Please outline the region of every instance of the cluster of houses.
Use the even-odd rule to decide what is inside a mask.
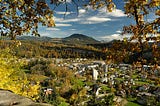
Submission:
[[[98,85],[94,88],[90,87],[92,86],[85,87],[91,90],[91,88],[98,98],[99,97],[106,95],[102,91],[102,86],[106,86],[109,88],[114,88],[115,92],[114,93],[118,96],[123,98],[124,97],[130,96],[130,95],[138,98],[137,102],[143,105],[147,105],[148,101],[150,98],[154,98],[153,100],[160,102],[160,66],[159,66],[155,69],[154,70],[153,66],[143,65],[143,67],[136,67],[129,64],[106,64],[106,62],[105,61],[101,61],[89,60],[81,58],[76,58],[78,59],[54,59],[53,62],[59,67],[65,67],[73,71],[75,75],[79,75],[87,78],[87,75],[91,76],[91,80],[97,84],[98,81]],[[52,93],[52,89],[45,89],[44,91],[45,95],[48,95]],[[32,61],[30,60],[32,59],[28,60],[26,61]]]
[[[61,63],[63,64],[58,64],[58,66],[62,66],[67,67],[75,72],[75,76],[76,75],[86,76],[84,75],[89,74],[92,76],[92,80],[96,82],[100,80],[101,84],[105,84],[109,87],[111,88],[112,87],[116,89],[116,95],[123,97],[125,97],[128,95],[133,95],[137,97],[139,97],[138,98],[137,102],[141,104],[146,105],[148,96],[149,97],[153,97],[158,101],[160,102],[160,86],[156,86],[153,84],[148,83],[146,84],[137,84],[136,82],[140,81],[145,82],[148,77],[148,74],[145,73],[155,72],[151,75],[153,76],[153,75],[158,78],[160,77],[160,68],[153,71],[149,66],[144,65],[143,68],[144,71],[142,72],[147,71],[144,73],[136,73],[136,71],[139,72],[139,68],[137,68],[133,69],[132,65],[126,64],[118,64],[120,65],[112,64],[107,64],[103,61],[89,61],[85,59],[77,59],[73,61],[74,60],[70,61],[68,58],[68,60],[64,60],[66,61]],[[96,90],[95,92],[97,96],[100,95],[99,91],[101,90],[101,86],[99,86]],[[121,87],[121,89],[118,89],[117,85],[118,83]],[[136,78],[134,78],[131,76],[138,74]],[[133,85],[134,87],[136,89],[133,89]],[[134,72],[132,71],[135,70]]]

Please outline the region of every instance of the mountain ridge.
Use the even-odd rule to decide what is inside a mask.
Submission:
[[[31,40],[44,41],[51,41],[52,38],[47,36],[40,36],[42,37],[34,36],[19,36],[18,35],[17,40]]]
[[[33,36],[23,36],[17,37],[17,40],[29,40],[42,41],[46,41],[58,43],[71,44],[93,44],[100,43],[100,41],[96,40],[93,38],[86,35],[80,34],[73,34],[67,37],[61,38],[55,38],[44,36],[39,37]]]

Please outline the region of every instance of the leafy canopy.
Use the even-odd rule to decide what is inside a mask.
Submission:
[[[133,41],[133,40],[137,42],[137,43],[136,47],[133,48],[133,52],[137,52],[140,54],[139,61],[142,64],[146,64],[145,61],[147,60],[143,59],[144,55],[144,48],[148,46],[149,46],[149,41],[150,41],[154,42],[152,46],[152,53],[155,59],[155,63],[156,65],[159,60],[157,62],[157,57],[158,59],[160,55],[156,53],[158,52],[158,50],[157,46],[160,41],[160,5],[160,1],[158,0],[126,0],[126,3],[124,7],[125,8],[125,12],[129,17],[133,17],[134,21],[135,19],[135,24],[133,25],[128,26],[124,26],[123,31],[124,34],[128,33],[132,35],[129,40],[129,41]],[[148,20],[147,17],[148,15],[152,15],[150,14],[154,15],[152,20]],[[156,18],[153,18],[154,17]]]
[[[0,28],[1,32],[1,36],[8,36],[12,39],[15,39],[17,35],[23,35],[24,33],[28,33],[30,32],[35,35],[38,35],[39,37],[38,30],[38,23],[41,23],[42,25],[46,25],[50,27],[53,26],[54,26],[54,22],[52,18],[52,15],[53,13],[47,4],[44,0],[0,0],[0,24],[1,22]]]
[[[23,62],[21,62],[14,56],[13,56],[11,51],[9,50],[11,49],[1,49],[0,52],[0,88],[3,89],[10,90],[15,93],[18,94],[22,95],[23,96],[28,97],[34,100],[38,99],[40,97],[38,96],[40,87],[39,83],[38,83],[31,81],[28,80],[26,75],[23,70],[22,72],[21,66],[22,67],[23,66]]]

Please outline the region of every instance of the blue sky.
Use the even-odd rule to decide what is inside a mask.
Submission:
[[[87,10],[81,7],[78,8],[78,15],[74,4],[71,4],[71,0],[66,0],[69,2],[67,2],[69,10],[66,13],[65,17],[64,18],[65,10],[65,5],[61,5],[54,10],[54,15],[53,17],[55,21],[56,25],[56,27],[52,27],[50,28],[42,26],[39,26],[39,32],[41,35],[42,36],[46,36],[60,38],[66,37],[71,35],[72,34],[77,33],[82,34],[93,37],[94,38],[98,40],[110,41],[111,40],[116,39],[120,39],[122,38],[120,35],[122,28],[124,25],[128,25],[132,23],[133,20],[129,18],[124,14],[124,10],[123,7],[124,5],[123,0],[115,0],[116,8],[113,12],[106,12],[106,8],[105,7],[97,10],[94,10],[90,7],[87,8]]]

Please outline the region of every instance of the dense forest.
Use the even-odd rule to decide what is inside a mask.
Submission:
[[[20,58],[31,58],[35,57],[54,58],[86,58],[91,59],[112,60],[112,62],[117,63],[129,63],[131,64],[137,61],[139,61],[138,60],[140,56],[138,45],[136,42],[126,42],[118,40],[116,40],[106,43],[86,44],[74,44],[76,45],[65,44],[61,43],[57,44],[53,42],[39,41],[30,40],[30,41],[25,40],[17,41],[18,42],[22,44],[17,47],[18,46],[13,46],[16,42],[8,40],[4,40],[1,44],[1,48],[12,47],[14,54]],[[153,49],[154,43],[150,43],[146,44],[144,42],[143,47],[144,47],[143,52],[143,58],[145,62],[144,64],[147,63],[156,64],[156,63],[160,64],[159,59],[160,46],[158,45],[157,49],[153,53]]]

